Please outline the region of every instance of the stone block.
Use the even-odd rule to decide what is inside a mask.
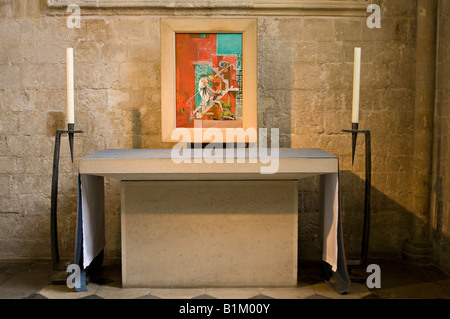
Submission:
[[[74,64],[77,63],[89,63],[94,64],[99,62],[100,51],[99,46],[96,42],[92,41],[81,41],[75,44],[74,47]],[[64,49],[64,56],[66,54]]]
[[[122,182],[122,283],[124,287],[174,287],[213,286],[217,287],[250,286],[296,286],[297,279],[297,182],[290,181],[282,182],[232,181],[146,182]]]
[[[292,43],[292,55],[291,53],[293,63],[297,62],[312,63],[316,63],[318,54],[317,49],[318,43],[313,41],[305,42],[307,41],[300,41]]]
[[[416,2],[412,2],[408,0],[397,0],[395,1],[391,1],[383,2],[383,5],[381,6],[382,12],[382,16],[391,17],[415,17],[417,12],[416,11],[417,6]]]
[[[0,34],[0,43],[13,43],[17,42],[20,38],[20,22],[18,21],[5,20],[1,22],[0,23],[0,30],[3,30]]]
[[[111,21],[111,32],[114,36],[114,38],[123,41],[127,40],[131,40],[148,41],[149,34],[154,35],[159,34],[159,25],[157,25],[153,22],[149,20],[139,17],[123,17]]]
[[[322,67],[318,64],[308,64],[304,63],[300,64],[297,64],[296,67],[291,75],[292,83],[292,89],[315,90],[319,90],[324,88],[324,84],[322,80],[321,82],[322,76]]]
[[[0,65],[0,89],[19,89],[21,86],[22,77],[21,74],[21,67],[22,66],[18,65],[6,64],[8,65]]]
[[[259,40],[258,45],[258,63],[264,65],[264,68],[259,68],[258,71],[261,72],[261,71],[265,72],[267,68],[274,67],[278,68],[282,67],[286,68],[282,71],[287,71],[291,65],[292,43],[287,41],[282,41],[281,42],[279,38],[265,37]]]
[[[0,114],[0,134],[8,135],[13,134],[17,134],[19,127],[19,116],[16,114],[14,114],[6,116],[6,112],[1,111]]]
[[[128,57],[127,61],[131,62],[144,63],[155,61],[159,61],[160,49],[160,41],[157,39],[150,41],[149,40],[143,41],[132,41],[128,42],[127,47],[128,53]]]
[[[0,163],[2,168],[1,173],[4,174],[13,174],[17,173],[16,166],[16,159],[12,157],[9,157],[4,156],[0,157]]]
[[[18,90],[10,91],[10,100],[8,105],[11,111],[16,112],[27,111],[31,111],[36,109],[35,101],[36,101],[36,90],[30,90],[24,89],[26,90]]]
[[[37,61],[36,57],[36,53],[35,44],[32,42],[22,43],[23,42],[20,42],[12,44],[9,47],[9,61],[14,64],[19,63],[34,63]]]
[[[308,17],[304,18],[303,25],[303,41],[333,41],[333,21],[328,18],[322,18]]]
[[[345,148],[346,144],[346,136],[342,135],[328,135],[322,134],[319,138],[317,146],[318,147],[336,156],[339,156],[344,153]]]
[[[302,19],[297,17],[292,17],[294,18],[288,18],[280,19],[279,22],[278,26],[279,34],[283,36],[286,36],[289,41],[300,41],[302,38],[303,23]]]
[[[345,61],[344,48],[342,41],[338,41],[334,42],[317,42],[317,63],[341,63]]]
[[[407,134],[402,135],[398,134],[400,135],[396,135],[396,138],[392,138],[388,148],[388,153],[391,155],[399,155],[412,154],[413,152],[413,141],[411,135]]]
[[[2,43],[0,43],[0,64],[8,64],[9,62],[9,51],[8,49],[9,45]]]
[[[11,177],[7,175],[0,175],[0,194],[2,197],[5,196],[9,196],[10,194],[10,184]],[[0,162],[2,162],[1,159]],[[1,207],[0,209],[1,211]]]
[[[344,122],[345,122],[345,118],[351,116],[345,112],[341,111],[336,111],[332,112],[328,111],[329,112],[325,112],[324,117],[323,123],[324,131],[325,134],[337,134],[341,133],[343,128],[345,127]]]
[[[391,85],[390,78],[392,72],[390,72],[390,66],[383,64],[377,64],[367,63],[361,65],[361,92],[366,89],[386,89]],[[352,86],[353,81],[350,81]],[[352,79],[353,77],[349,78]]]
[[[41,135],[45,134],[46,129],[45,122],[45,116],[42,112],[38,111],[24,111],[19,114],[19,124],[18,133],[26,135]]]
[[[94,64],[90,71],[89,82],[90,88],[96,89],[100,89],[117,88],[119,80],[119,68],[120,68],[119,64],[113,63],[107,64]]]
[[[11,17],[12,15],[12,2],[11,0],[7,0],[0,3],[0,18],[2,19],[6,19]]]
[[[333,28],[335,39],[338,41],[358,41],[362,40],[362,32],[361,28],[363,27],[363,23],[362,23],[360,18],[343,18],[338,19],[334,19],[334,28]],[[365,28],[365,22],[364,25]]]
[[[20,29],[21,33],[20,38],[21,42],[33,42],[34,40],[34,32],[35,28],[34,21],[36,21],[37,20],[28,19],[24,20],[20,20]]]
[[[83,63],[82,62],[74,64],[74,86],[75,90],[82,89],[89,89],[90,87],[90,78],[91,72],[94,67],[95,64],[91,63]],[[61,68],[61,72],[65,74],[65,66]]]
[[[64,86],[65,82],[61,83],[60,78],[60,69],[59,64],[53,63],[37,63],[33,64],[24,64],[21,66],[22,84],[23,88],[28,89],[59,89]],[[19,72],[19,67],[18,69],[16,72]],[[15,75],[12,72],[11,75]]]
[[[7,150],[10,154],[14,154],[15,156],[20,157],[36,156],[36,157],[40,156],[39,147],[39,137],[37,136],[10,135],[9,135],[8,135],[6,139],[7,145]]]
[[[347,89],[352,89],[353,85],[353,64],[344,63],[328,63],[323,65],[322,76],[320,83],[320,88],[324,90],[325,89],[338,89],[342,90]]]
[[[156,87],[160,87],[158,82],[160,78],[159,71],[159,64],[155,63],[121,63],[120,66],[119,81],[118,83],[120,87],[125,88],[130,88],[135,89],[139,88]]]
[[[31,0],[14,0],[12,3],[12,17],[14,18],[21,19],[30,18],[35,19],[40,17],[40,7],[41,3],[39,1]]]
[[[56,22],[54,19],[49,18],[45,19],[46,18],[42,19],[39,19],[35,20],[34,27],[34,39],[36,42],[45,41],[43,42],[48,41],[55,38],[55,31],[54,33]]]
[[[409,111],[413,111],[414,107],[414,103],[415,97],[413,89],[403,88],[396,89],[389,89],[383,91],[383,99],[381,105],[383,109],[389,106],[389,107],[401,112]]]
[[[331,89],[324,92],[317,94],[324,111],[333,111],[346,110],[347,106],[351,104],[351,100],[348,97],[345,91],[341,90]]]
[[[268,37],[273,37],[279,35],[279,27],[280,19],[276,18],[274,19],[266,18],[262,18],[258,20],[258,32],[264,34]]]
[[[108,89],[107,92],[107,102],[109,107],[112,108],[120,108],[122,109],[127,107],[130,103],[130,91],[128,90],[122,90]]]
[[[128,61],[128,42],[114,39],[110,40],[100,47],[100,61],[107,63],[115,63],[113,62],[120,63]],[[95,61],[90,61],[93,62]]]
[[[84,18],[83,20],[85,21],[86,27],[86,40],[98,42],[105,42],[109,40],[110,38],[110,28],[109,23],[110,22],[105,19],[99,18]]]
[[[20,174],[12,176],[12,189],[13,193],[22,195],[29,194],[34,194],[38,190],[42,190],[43,186],[42,181],[39,175],[35,174]],[[25,205],[28,203],[24,202],[22,203]]]

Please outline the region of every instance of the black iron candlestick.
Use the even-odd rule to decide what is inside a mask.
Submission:
[[[361,268],[366,267],[367,263],[368,249],[369,240],[370,222],[370,206],[371,184],[371,138],[369,130],[358,130],[358,123],[352,123],[352,130],[343,130],[343,132],[348,132],[352,133],[352,165],[353,165],[356,146],[357,134],[361,133],[365,134],[365,188],[364,211],[363,234],[360,260],[355,262],[350,260],[348,263],[348,269],[350,270],[353,268]]]
[[[60,260],[58,244],[57,221],[57,207],[58,185],[59,160],[60,150],[60,145],[61,135],[67,133],[69,138],[69,142],[72,162],[73,162],[73,139],[74,133],[82,133],[84,132],[79,130],[75,131],[73,123],[68,123],[68,130],[57,130],[55,137],[55,144],[53,162],[52,184],[51,193],[51,247],[53,270],[66,270],[65,265],[61,265]]]
[[[354,159],[356,147],[357,137],[359,124],[357,123],[352,123],[352,131],[351,129],[352,135],[352,166],[354,163]]]

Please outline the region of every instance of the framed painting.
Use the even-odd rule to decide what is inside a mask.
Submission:
[[[227,129],[236,129],[245,132],[245,142],[256,142],[257,116],[257,20],[244,18],[171,18],[161,20],[161,102],[162,142],[180,142],[180,134],[174,134],[176,130],[189,133],[190,138],[189,142],[201,143],[218,142],[238,142],[226,140]],[[214,129],[219,134],[204,134],[209,129]],[[186,142],[186,133],[182,136]]]

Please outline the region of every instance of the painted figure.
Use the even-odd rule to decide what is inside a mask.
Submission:
[[[210,108],[216,104],[220,107],[222,111],[222,106],[221,101],[216,97],[221,94],[221,90],[214,90],[211,86],[214,80],[213,76],[208,77],[204,77],[200,79],[198,87],[198,93],[201,97],[201,102],[199,106],[194,110],[193,115],[194,117],[198,113],[207,113]]]

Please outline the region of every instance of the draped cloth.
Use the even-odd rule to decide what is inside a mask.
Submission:
[[[339,173],[327,174],[321,176],[321,212],[322,252],[322,260],[321,271],[323,280],[331,287],[341,294],[347,293],[351,284],[347,269],[347,265],[344,246],[342,225],[340,213],[340,196]]]
[[[80,266],[81,274],[81,287],[76,291],[86,291],[86,271],[93,262],[94,264],[94,259],[102,257],[103,250],[106,243],[105,238],[104,199],[104,178],[100,176],[89,175],[83,174],[79,174],[78,193],[78,203],[77,222],[75,246],[75,255],[74,259],[76,264]]]

